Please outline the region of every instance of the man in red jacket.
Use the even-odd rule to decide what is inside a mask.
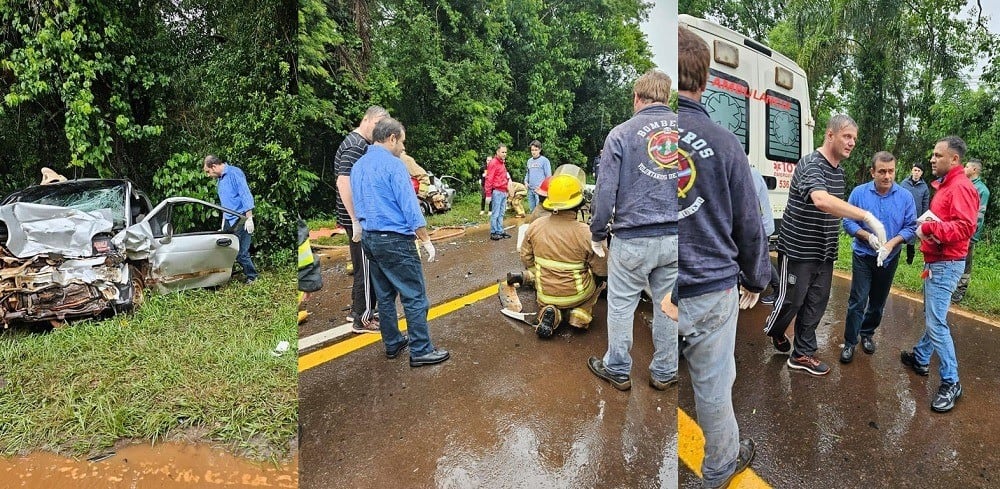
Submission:
[[[506,144],[500,144],[494,156],[487,165],[485,181],[485,191],[487,196],[491,198],[491,214],[490,221],[491,231],[490,240],[498,240],[512,237],[503,230],[503,219],[507,204],[507,193],[509,180],[505,162],[508,150]]]
[[[938,177],[931,185],[937,190],[930,203],[930,216],[918,216],[917,232],[925,262],[924,273],[925,332],[911,352],[901,351],[901,362],[919,375],[927,376],[932,353],[937,353],[940,362],[939,371],[942,383],[931,407],[935,412],[946,412],[951,410],[962,393],[958,372],[958,363],[954,344],[946,318],[951,296],[963,272],[970,239],[976,229],[979,195],[964,171],[962,160],[967,149],[966,143],[960,137],[950,136],[936,142],[930,161],[933,174]]]

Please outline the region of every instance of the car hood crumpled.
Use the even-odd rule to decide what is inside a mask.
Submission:
[[[87,212],[65,207],[20,202],[0,206],[0,219],[7,224],[8,237],[6,245],[11,254],[19,258],[27,258],[44,253],[57,254],[69,257],[87,257],[94,256],[92,238],[99,233],[111,233],[113,225],[113,216],[110,210],[103,210]]]

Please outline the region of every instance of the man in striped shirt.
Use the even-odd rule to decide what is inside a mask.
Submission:
[[[817,376],[829,373],[829,367],[815,356],[817,348],[816,328],[826,309],[832,283],[833,263],[838,253],[838,238],[841,218],[852,219],[863,223],[866,230],[874,235],[880,246],[886,242],[885,227],[872,213],[844,201],[845,189],[844,170],[838,165],[850,156],[856,142],[858,129],[856,122],[846,114],[832,116],[827,125],[823,146],[798,161],[792,176],[788,201],[779,235],[778,246],[780,270],[780,282],[775,307],[767,319],[764,330],[777,350],[784,353],[793,350],[786,364],[791,368],[804,370]],[[785,333],[793,318],[796,318],[794,346]]]
[[[350,254],[354,273],[353,277],[351,313],[348,319],[353,322],[352,330],[356,333],[371,333],[378,334],[380,330],[375,316],[376,306],[376,298],[370,275],[370,265],[360,243],[362,231],[354,209],[354,197],[351,189],[350,176],[353,166],[366,151],[371,141],[373,128],[381,119],[388,116],[388,112],[380,106],[372,106],[367,109],[359,126],[346,136],[336,152],[334,163],[337,191],[337,219],[339,224],[343,226],[350,240]]]

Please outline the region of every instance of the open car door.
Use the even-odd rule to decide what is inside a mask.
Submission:
[[[208,202],[186,197],[173,197],[165,200],[150,211],[139,225],[147,225],[152,234],[148,255],[150,267],[146,283],[161,292],[166,292],[221,285],[230,279],[239,244],[237,236],[223,227],[223,214],[239,215],[236,226],[243,226],[246,217],[236,212]]]

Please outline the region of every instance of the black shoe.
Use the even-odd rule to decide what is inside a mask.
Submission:
[[[524,278],[523,273],[519,272],[508,272],[506,280],[507,285],[511,286],[518,285],[523,285]]]
[[[490,238],[488,239],[495,241],[502,239],[499,234],[491,233]]]
[[[863,351],[868,354],[874,354],[876,350],[876,345],[871,336],[861,336],[861,343]]]
[[[555,311],[553,307],[549,306],[542,309],[539,323],[536,327],[536,333],[539,338],[548,338],[552,336],[554,328],[555,316]]]
[[[631,385],[631,381],[629,375],[620,375],[607,372],[602,360],[596,357],[590,357],[588,361],[588,367],[598,377],[608,381],[615,388],[621,391],[626,391],[630,389]]]
[[[964,299],[965,291],[963,290],[957,290],[952,294],[951,301],[953,303],[959,303]]]
[[[504,232],[497,235],[501,238],[499,239],[507,239],[512,237],[511,235],[505,232]]]
[[[247,285],[251,284],[257,280],[257,277],[251,277],[253,278],[247,277],[242,280],[243,285],[244,284],[248,284]]]
[[[450,358],[450,353],[446,350],[435,349],[427,354],[417,357],[411,356],[409,361],[410,367],[417,367],[436,364],[446,361]]]
[[[777,337],[771,337],[772,343],[775,349],[782,353],[787,353],[791,351],[791,342],[787,336],[783,335],[780,339]]]
[[[654,378],[650,377],[650,386],[657,390],[664,391],[670,387],[676,385],[678,380],[676,374],[665,381],[659,381]]]
[[[740,441],[740,444],[736,467],[733,473],[731,474],[718,485],[712,485],[704,484],[703,487],[710,489],[719,489],[727,487],[734,478],[748,467],[753,459],[755,454],[755,444],[752,439],[748,438]]]
[[[960,383],[948,384],[950,383],[941,383],[937,396],[931,405],[932,410],[943,413],[952,410],[957,400],[962,394],[962,388]]]
[[[846,364],[850,363],[853,359],[854,354],[856,345],[845,344],[842,350],[839,360],[841,363]]]
[[[403,334],[402,340],[398,345],[392,348],[387,347],[385,354],[388,359],[392,359],[396,358],[399,354],[407,348],[408,344],[408,336]]]
[[[771,305],[775,304],[777,296],[775,293],[772,293],[767,295],[760,298],[759,302],[766,305]]]
[[[922,365],[917,362],[913,353],[908,351],[901,351],[900,356],[901,362],[912,369],[917,374],[923,376],[928,376],[929,370],[929,365]]]

